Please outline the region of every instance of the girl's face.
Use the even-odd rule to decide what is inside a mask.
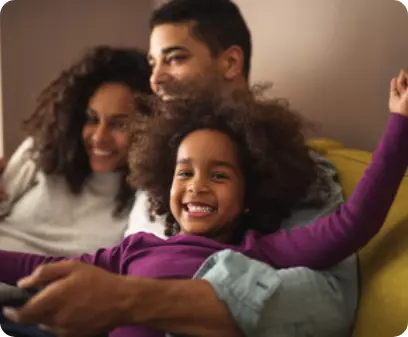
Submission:
[[[226,135],[218,131],[212,130],[197,130],[186,136],[179,146],[170,197],[171,212],[180,226],[182,234],[191,234],[205,236],[221,242],[228,242],[231,238],[236,226],[236,218],[243,213],[244,193],[244,180],[243,173],[240,167],[235,143]]]
[[[128,155],[129,141],[128,120],[130,115],[134,110],[133,92],[127,86],[117,83],[106,83],[97,89],[89,101],[86,113],[87,115],[87,120],[83,128],[83,139],[88,156],[90,165],[93,172],[112,172],[126,165]]]

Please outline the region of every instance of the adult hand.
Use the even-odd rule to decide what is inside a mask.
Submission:
[[[129,296],[122,284],[126,282],[126,277],[110,273],[92,265],[85,264],[77,261],[63,261],[40,266],[33,274],[21,280],[17,285],[23,288],[38,287],[46,286],[18,310],[6,308],[4,312],[6,317],[17,323],[38,324],[44,329],[60,336],[94,336],[108,331],[117,326],[127,324]]]
[[[97,267],[76,261],[63,261],[40,266],[31,275],[19,282],[18,286],[25,288],[45,287],[19,310],[9,309],[5,311],[5,316],[16,323],[38,324],[47,330],[59,336],[68,337],[82,337],[99,335],[119,326],[128,325],[139,325],[173,333],[201,337],[217,336],[228,337],[243,336],[224,303],[218,299],[214,290],[206,280],[158,280],[113,274]]]

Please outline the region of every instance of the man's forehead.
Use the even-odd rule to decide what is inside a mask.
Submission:
[[[151,32],[149,50],[149,54],[154,55],[162,54],[163,52],[167,52],[171,48],[183,48],[189,50],[193,44],[197,43],[196,39],[190,33],[190,28],[189,24],[185,23],[179,24],[164,24],[156,26]]]

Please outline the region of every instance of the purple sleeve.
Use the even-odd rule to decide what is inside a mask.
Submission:
[[[259,238],[254,243],[265,261],[279,268],[301,266],[317,269],[323,269],[328,268],[336,264],[365,245],[379,230],[384,222],[403,177],[408,164],[408,118],[392,113],[389,120],[385,133],[374,154],[370,165],[366,170],[354,192],[346,203],[340,206],[338,210],[306,227],[296,227],[289,231],[283,229],[270,235]]]
[[[135,242],[138,238],[142,238],[143,233],[142,233],[125,238],[118,246],[108,249],[100,249],[94,254],[84,254],[80,256],[67,258],[65,257],[49,257],[41,255],[13,252],[0,251],[0,282],[11,284],[15,284],[19,279],[29,275],[40,265],[65,260],[76,260],[95,265],[109,271],[116,273],[120,273],[122,266],[122,258],[131,244]]]

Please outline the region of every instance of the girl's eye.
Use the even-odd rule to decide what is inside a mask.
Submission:
[[[192,176],[193,175],[192,172],[186,171],[181,171],[177,173],[177,176],[181,178],[187,178]]]
[[[229,178],[226,174],[218,173],[213,173],[212,175],[212,179],[217,180],[227,180]]]

